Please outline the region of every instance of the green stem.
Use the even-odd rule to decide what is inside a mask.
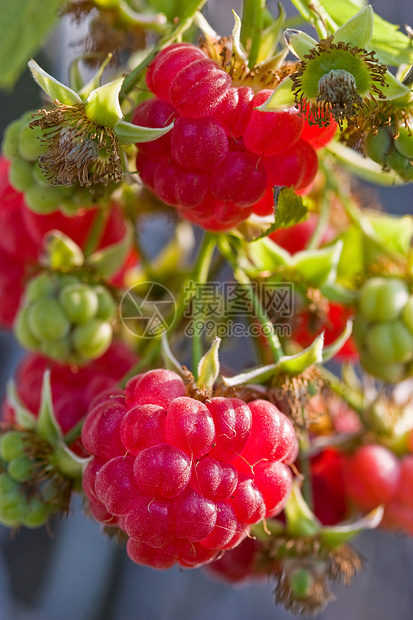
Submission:
[[[103,232],[108,220],[109,214],[109,210],[98,209],[95,216],[91,227],[89,231],[83,250],[85,257],[89,256],[98,248]]]
[[[316,227],[315,228],[307,245],[307,250],[315,249],[319,247],[321,243],[328,223],[329,217],[329,210],[330,204],[331,192],[326,191],[323,196],[321,203],[321,207],[318,218]]]
[[[323,366],[319,366],[319,369],[323,378],[327,383],[331,390],[339,396],[359,415],[360,419],[364,419],[364,409],[363,394],[357,392],[344,383],[330,371]]]
[[[333,32],[337,30],[338,26],[321,4],[316,0],[291,0],[292,3],[306,21],[312,24],[318,33],[320,39],[324,39],[328,36],[329,32]]]
[[[195,293],[195,302],[199,301],[202,308],[202,285],[207,282],[212,259],[216,244],[216,236],[210,233],[206,233],[203,240],[192,274],[193,280],[196,286]],[[197,379],[197,372],[198,366],[203,354],[202,337],[202,333],[195,328],[192,340],[192,369],[195,379]]]
[[[312,479],[310,459],[307,455],[309,450],[310,444],[308,433],[304,430],[299,442],[300,450],[300,471],[303,476],[302,489],[302,494],[310,510],[313,510],[313,502]]]
[[[245,49],[248,49],[248,60],[250,69],[255,66],[259,54],[261,34],[262,33],[265,7],[265,0],[244,0],[242,19],[242,24],[241,41]]]

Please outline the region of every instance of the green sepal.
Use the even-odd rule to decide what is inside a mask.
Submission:
[[[319,537],[325,545],[331,548],[335,548],[352,540],[365,530],[374,529],[379,525],[382,519],[384,511],[383,506],[379,506],[363,517],[354,522],[343,525],[329,526],[323,526],[320,531]]]
[[[366,48],[372,37],[373,33],[373,25],[374,13],[371,5],[367,5],[360,10],[357,14],[352,17],[335,32],[333,36],[334,43],[342,42],[347,43],[360,48]]]
[[[128,145],[153,141],[169,132],[173,128],[174,122],[173,122],[164,128],[151,128],[138,126],[126,121],[120,121],[115,128],[115,132],[121,145]]]
[[[340,350],[351,335],[352,333],[353,324],[352,320],[348,320],[344,329],[337,339],[332,343],[324,348],[322,354],[322,359],[323,363],[325,363],[332,359]]]
[[[352,174],[366,181],[380,185],[387,186],[400,185],[404,183],[397,173],[393,171],[387,172],[383,171],[383,167],[353,150],[347,147],[343,144],[336,141],[332,141],[325,148],[327,152],[334,156],[339,163]]]
[[[304,59],[305,56],[309,54],[312,49],[318,45],[317,41],[307,34],[299,30],[293,29],[286,29],[284,33],[284,37],[287,45],[291,52],[300,59]]]
[[[300,374],[313,365],[322,362],[322,354],[324,338],[324,333],[321,333],[313,342],[310,346],[296,354],[288,356],[283,356],[275,363],[269,365],[258,367],[231,377],[223,377],[223,381],[226,386],[231,387],[247,384],[265,384],[281,373],[295,376]]]
[[[248,255],[250,256],[256,268],[254,275],[257,275],[257,272],[265,270],[274,271],[281,266],[291,266],[291,262],[292,258],[288,251],[281,247],[266,236],[250,243],[247,248]]]
[[[60,231],[58,230],[52,230],[47,235],[45,239],[45,248],[47,256],[48,265],[53,269],[57,269],[81,266],[84,264],[84,255],[80,247],[69,237]]]
[[[63,440],[63,435],[62,430],[56,419],[53,405],[51,387],[50,370],[46,370],[43,375],[41,394],[41,399],[39,411],[37,419],[37,433],[40,437],[53,444]]]
[[[83,458],[73,452],[63,441],[59,441],[55,446],[53,453],[53,461],[55,466],[64,476],[68,478],[81,479],[82,473],[84,468],[91,459],[92,457]]]
[[[332,284],[335,280],[337,276],[337,268],[343,246],[343,242],[339,240],[332,245],[324,248],[313,250],[308,250],[296,253],[293,257],[291,263],[297,272],[304,278],[307,283],[317,287],[327,284]]]
[[[15,385],[13,381],[8,381],[6,389],[7,401],[12,408],[14,412],[14,416],[16,423],[26,429],[33,430],[36,428],[37,423],[37,419],[35,415],[25,407],[18,395],[16,389]]]
[[[271,112],[278,111],[295,106],[295,97],[293,93],[293,82],[291,78],[287,76],[277,87],[272,94],[262,105],[257,107],[256,110]]]
[[[268,27],[261,33],[259,50],[257,60],[258,64],[262,63],[266,64],[269,59],[274,55],[285,23],[286,13],[284,8],[281,3],[278,3],[278,9],[279,13],[277,18],[273,19]]]
[[[126,259],[129,252],[132,249],[134,233],[132,224],[127,219],[124,223],[126,228],[124,237],[118,242],[97,251],[90,255],[87,260],[87,263],[92,266],[100,276],[107,278],[112,276],[120,270]]]
[[[119,94],[125,77],[122,77],[104,85],[91,91],[84,104],[85,108],[85,113],[87,117],[98,125],[111,128],[115,127],[122,119],[123,115],[119,101]]]
[[[82,100],[85,101],[92,92],[94,90],[99,88],[101,79],[104,71],[107,66],[111,60],[113,55],[109,53],[96,72],[92,77],[87,84],[80,86],[78,93]],[[73,76],[76,80],[76,84],[79,85],[80,83],[80,77],[78,69],[78,62],[76,61],[72,64],[74,65]]]
[[[391,100],[397,99],[405,96],[410,94],[411,90],[409,86],[405,85],[393,76],[391,72],[387,70],[385,75],[386,85],[383,89],[383,93],[386,99]]]
[[[82,101],[78,94],[70,88],[57,80],[45,71],[32,59],[27,63],[34,79],[40,87],[53,101],[57,100],[63,104],[72,106],[82,104]]]
[[[241,41],[241,35],[242,23],[241,19],[233,9],[232,11],[235,22],[234,27],[232,31],[233,51],[235,58],[235,62],[240,61],[246,65],[248,64],[248,58],[242,46]]]
[[[335,282],[332,284],[323,285],[320,289],[321,293],[325,297],[330,301],[337,302],[341,304],[348,305],[355,305],[358,295],[356,290],[347,288],[337,282]]]
[[[173,371],[177,373],[182,376],[184,376],[183,368],[176,358],[173,354],[168,341],[165,330],[161,336],[161,353],[165,368]]]
[[[201,390],[211,391],[220,373],[219,350],[221,339],[217,337],[212,341],[210,348],[204,356],[200,360],[197,371],[198,377],[196,383]]]
[[[289,534],[298,537],[316,536],[322,529],[322,525],[306,503],[302,495],[299,481],[295,479],[288,499],[284,508],[284,512],[286,519],[286,529]]]
[[[401,216],[394,216],[386,214],[372,212],[365,216],[373,231],[373,240],[364,234],[363,240],[364,258],[370,263],[374,262],[379,254],[383,254],[383,248],[391,254],[397,254],[403,257],[407,255],[411,247],[413,235],[413,217],[409,215]]]

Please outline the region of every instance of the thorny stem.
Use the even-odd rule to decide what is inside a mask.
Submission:
[[[329,388],[346,402],[360,417],[362,420],[364,413],[363,396],[356,392],[344,383],[334,374],[323,366],[320,366],[319,369],[323,379],[325,380]]]
[[[262,31],[264,11],[265,9],[265,0],[244,0],[243,7],[241,41],[245,49],[248,49],[249,68],[252,69],[255,65],[257,61],[260,45],[260,40]]]

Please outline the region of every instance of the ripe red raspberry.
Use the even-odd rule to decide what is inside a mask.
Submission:
[[[200,48],[188,43],[177,43],[169,46],[160,52],[148,67],[146,75],[146,82],[150,90],[161,99],[165,101],[169,101],[169,90],[172,82],[180,70],[196,60],[205,59],[205,55]]]
[[[66,216],[59,212],[48,214],[38,214],[28,209],[24,200],[24,194],[16,191],[8,182],[9,161],[0,156],[0,226],[3,232],[0,238],[0,295],[2,299],[0,306],[0,326],[11,329],[24,289],[24,282],[30,271],[38,262],[43,251],[43,240],[46,233],[56,228],[67,235],[80,246],[84,246],[91,230],[94,221],[100,210],[96,208],[89,208],[72,217]],[[113,205],[97,245],[100,249],[119,241],[125,236],[125,226],[120,209]],[[121,270],[115,277],[121,276]],[[120,283],[118,278],[115,283]]]
[[[83,446],[94,456],[85,469],[83,489],[90,502],[90,513],[99,521],[116,525],[129,536],[127,550],[131,560],[158,568],[168,568],[177,562],[183,567],[194,567],[213,560],[220,551],[233,548],[246,537],[250,525],[280,512],[288,496],[292,481],[290,470],[283,462],[294,449],[296,441],[291,423],[275,406],[266,401],[254,401],[248,404],[236,398],[211,398],[206,404],[188,396],[182,379],[172,371],[157,369],[134,377],[127,384],[123,395],[101,399],[90,411],[83,426],[82,435]],[[251,463],[243,469],[239,467],[238,461]]]
[[[64,433],[73,428],[86,414],[92,401],[107,390],[113,390],[118,382],[136,362],[136,358],[124,344],[118,341],[114,341],[108,351],[90,365],[77,368],[61,364],[39,354],[29,354],[25,356],[18,367],[15,378],[16,389],[19,397],[28,410],[37,415],[40,405],[42,381],[44,372],[50,368],[52,396],[55,415]],[[8,422],[14,422],[14,410],[6,398],[2,407],[2,419]]]
[[[191,119],[180,117],[177,120],[171,132],[171,154],[176,163],[185,168],[193,169],[198,168],[207,172],[217,169],[222,163],[227,155],[229,149],[227,136],[223,128],[215,119],[209,118],[191,118]]]
[[[243,137],[245,147],[252,152],[262,156],[270,156],[278,154],[292,147],[296,141],[297,142],[301,135],[303,127],[303,118],[295,108],[284,111],[276,112],[266,112],[254,109],[244,132]],[[263,104],[272,94],[272,90],[265,89],[256,94],[252,101],[252,107],[256,108]]]

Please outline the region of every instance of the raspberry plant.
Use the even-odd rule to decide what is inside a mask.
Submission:
[[[350,541],[366,528],[381,528],[413,536],[413,400],[413,291],[412,216],[387,215],[375,197],[362,198],[357,179],[387,186],[412,182],[413,148],[412,39],[365,6],[357,12],[349,0],[293,1],[295,29],[281,4],[275,17],[261,1],[245,0],[231,32],[216,33],[201,12],[206,1],[140,3],[140,13],[131,0],[54,2],[52,8],[34,0],[38,40],[19,36],[27,15],[7,6],[5,25],[13,54],[0,43],[0,85],[11,86],[26,64],[39,88],[39,107],[25,112],[5,129],[0,160],[0,261],[1,321],[27,352],[7,390],[0,422],[0,522],[10,528],[41,527],[57,514],[68,513],[72,493],[83,496],[85,513],[124,545],[131,561],[158,569],[207,567],[208,572],[232,582],[273,577],[277,602],[294,613],[319,613],[332,598],[329,582],[349,583],[363,563]],[[60,82],[32,59],[48,29],[64,14],[79,22],[90,15],[88,38],[71,67],[68,85]],[[159,254],[147,250],[146,224],[161,215],[172,233]],[[246,342],[254,357],[233,359]],[[230,352],[232,361],[221,367],[220,358]]]

